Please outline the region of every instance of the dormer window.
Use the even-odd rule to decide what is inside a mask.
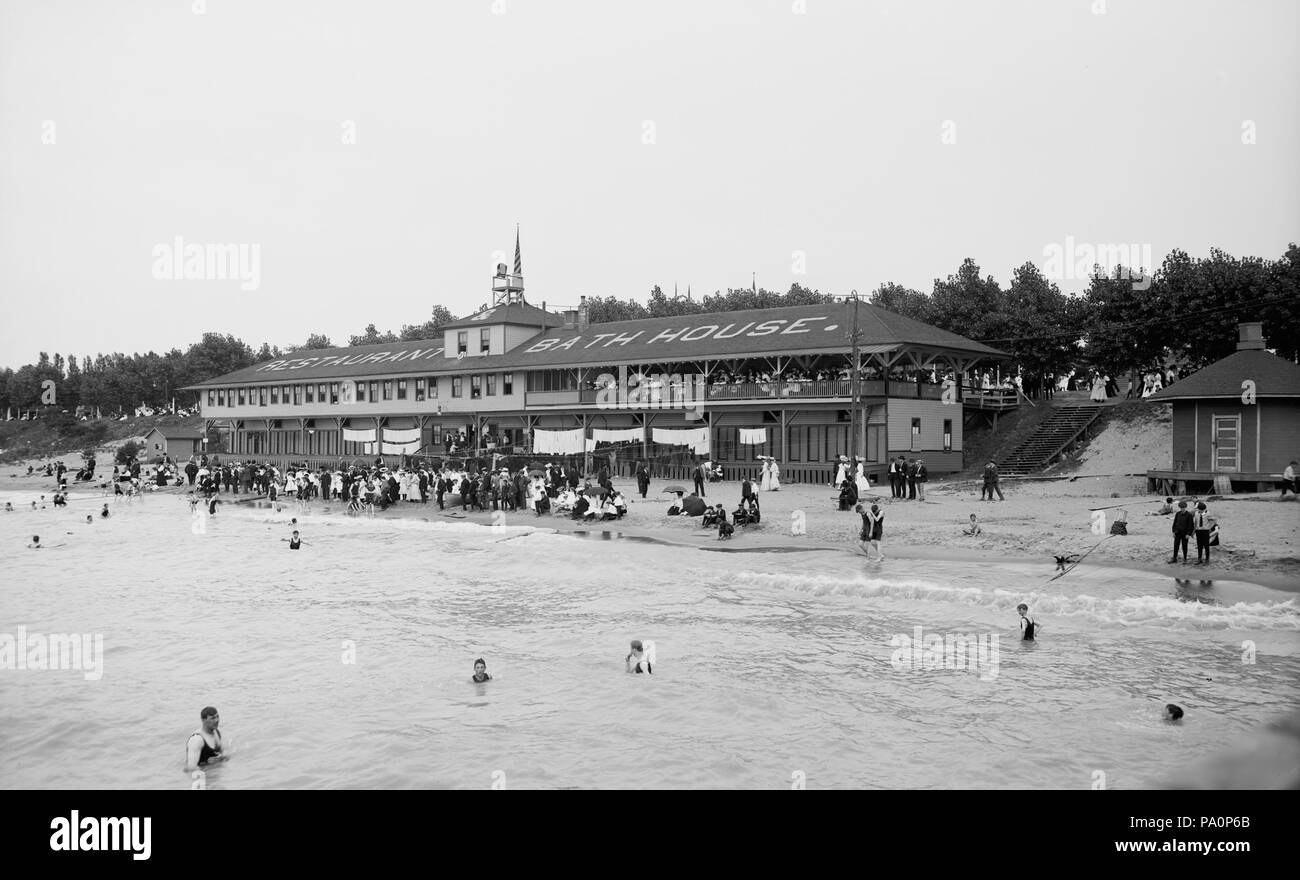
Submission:
[[[466,354],[468,351],[468,331],[458,331],[457,336],[457,354]]]
[[[480,354],[488,354],[490,350],[490,328],[480,328]]]

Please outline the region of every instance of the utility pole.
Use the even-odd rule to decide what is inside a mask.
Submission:
[[[861,454],[859,447],[858,414],[860,397],[859,370],[859,344],[860,340],[859,319],[859,300],[857,291],[853,290],[851,294],[853,301],[853,322],[851,336],[851,396],[850,444],[854,460],[851,465],[856,467],[856,457]]]

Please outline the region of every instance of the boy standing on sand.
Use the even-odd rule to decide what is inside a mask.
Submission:
[[[1174,545],[1173,554],[1168,562],[1171,564],[1176,563],[1180,547],[1182,551],[1182,563],[1187,565],[1187,557],[1189,538],[1193,530],[1193,516],[1187,509],[1187,501],[1180,501],[1172,523],[1172,530],[1174,538]]]

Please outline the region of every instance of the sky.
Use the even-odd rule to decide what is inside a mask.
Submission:
[[[1125,245],[1159,264],[1170,249],[1278,258],[1300,235],[1300,5],[1290,0],[1043,0],[976,2],[829,0],[603,0],[463,0],[347,2],[282,0],[0,0],[0,367],[34,362],[39,351],[81,355],[186,348],[208,330],[287,347],[320,332],[341,345],[372,321],[382,331],[425,321],[436,303],[463,317],[489,301],[494,263],[512,260],[518,223],[528,301],[574,307],[581,295],[644,299],[655,284],[700,295],[751,284],[784,292],[793,282],[828,293],[867,293],[889,280],[927,292],[969,257],[1005,285],[1016,267],[1070,247]],[[1087,286],[1066,267],[1055,280],[1067,292]],[[223,244],[241,259],[208,260]]]

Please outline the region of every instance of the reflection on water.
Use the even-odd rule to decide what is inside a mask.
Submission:
[[[1300,611],[1293,596],[1234,581],[1170,583],[1167,576],[1085,565],[1049,584],[1050,567],[893,560],[883,567],[846,553],[710,554],[604,531],[574,537],[511,527],[501,532],[463,522],[333,518],[231,505],[196,532],[184,501],[151,497],[87,527],[73,510],[0,515],[0,547],[18,547],[38,532],[67,542],[56,551],[11,551],[0,601],[0,632],[103,634],[103,677],[95,683],[69,670],[0,670],[0,785],[8,787],[188,787],[182,748],[204,704],[220,708],[223,730],[240,742],[239,755],[208,778],[213,787],[490,787],[497,773],[507,787],[787,787],[796,771],[813,787],[1088,787],[1099,768],[1112,788],[1156,786],[1183,765],[1294,706],[1300,693]],[[1001,637],[996,676],[956,668],[894,668],[890,641],[919,627],[941,636]],[[633,637],[657,642],[655,675],[626,675],[623,658]],[[94,719],[96,740],[114,742],[115,762],[87,761],[86,720]],[[1040,642],[1020,642],[1015,607],[1024,601],[1042,627]],[[1177,729],[1159,721],[1168,701],[1188,711]],[[305,549],[287,551],[290,514],[298,517]],[[480,655],[495,678],[486,685],[467,682]],[[1242,642],[1253,641],[1258,662],[1243,663]]]

